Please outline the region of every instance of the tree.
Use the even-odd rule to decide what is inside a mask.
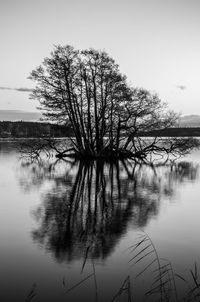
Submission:
[[[148,142],[141,138],[140,134],[150,130],[167,128],[173,126],[176,122],[178,116],[174,113],[166,110],[166,105],[162,103],[158,96],[143,89],[129,87],[125,76],[120,73],[118,65],[115,62],[106,52],[92,49],[89,50],[79,51],[70,46],[56,46],[54,50],[49,58],[45,58],[41,66],[32,71],[29,78],[35,81],[37,85],[32,93],[31,98],[39,100],[44,115],[48,119],[62,124],[66,124],[72,127],[75,139],[72,139],[73,146],[72,150],[77,157],[85,158],[112,157],[110,158],[140,157],[145,158],[149,153],[156,152],[169,152],[177,150],[177,144],[165,143],[165,148],[158,138]],[[64,156],[68,150],[64,150],[61,154]]]

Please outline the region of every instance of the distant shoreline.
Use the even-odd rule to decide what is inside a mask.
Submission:
[[[52,137],[59,138],[68,137],[73,135],[73,132],[69,126],[38,122],[15,121],[14,121],[0,121],[0,138],[7,139],[30,138],[28,139],[35,138],[39,138]]]
[[[64,139],[68,137],[73,137],[74,135],[72,129],[68,126],[61,125],[48,123],[30,122],[20,121],[16,122],[10,121],[0,121],[0,140],[7,141],[23,139],[50,138],[49,137],[60,139]],[[143,137],[164,137],[162,138],[169,137],[200,137],[200,127],[175,127],[177,128],[172,128],[156,130],[141,132],[138,133],[138,136]]]

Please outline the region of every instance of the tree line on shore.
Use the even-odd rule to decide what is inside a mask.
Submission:
[[[27,138],[53,137],[57,138],[62,137],[69,137],[74,135],[73,130],[68,126],[61,125],[48,123],[33,122],[19,121],[0,121],[0,138],[20,138],[24,137]],[[200,136],[200,127],[175,127],[173,128],[163,129],[143,132],[139,132],[138,135],[142,137],[142,136],[151,137],[187,137],[196,136],[196,137]]]
[[[0,121],[0,137],[3,138],[26,138],[55,137],[64,137],[71,136],[72,134],[72,130],[67,126],[48,123],[18,121],[12,122],[14,121]]]
[[[141,131],[140,136],[155,137],[200,137],[200,127],[172,127],[174,128],[162,129],[153,130],[146,132],[142,132]]]

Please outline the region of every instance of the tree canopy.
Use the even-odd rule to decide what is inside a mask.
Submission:
[[[31,98],[39,100],[43,113],[47,119],[72,126],[75,137],[72,141],[74,154],[79,157],[87,157],[91,158],[106,157],[112,157],[116,158],[127,157],[143,157],[152,152],[170,152],[175,150],[174,143],[161,144],[156,138],[148,142],[141,138],[140,134],[152,130],[169,128],[176,124],[177,116],[173,111],[168,111],[166,106],[155,93],[151,93],[145,89],[130,87],[125,76],[120,73],[119,67],[111,57],[104,51],[100,51],[92,49],[80,51],[75,49],[71,46],[56,46],[50,57],[44,59],[43,63],[37,68],[31,72],[30,78],[36,82],[36,86],[31,95]]]

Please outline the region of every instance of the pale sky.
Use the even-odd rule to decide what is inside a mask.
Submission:
[[[103,49],[111,55],[119,65],[121,72],[127,75],[128,80],[133,86],[142,87],[157,92],[162,100],[168,102],[170,108],[183,114],[200,114],[200,0],[59,0],[0,0],[0,38],[1,42],[0,53],[0,109],[16,109],[34,111],[37,104],[29,99],[29,92],[25,92],[18,88],[32,88],[34,83],[27,79],[31,71],[41,63],[44,57],[48,56],[53,49],[53,45],[59,44],[64,45],[69,44],[78,49],[84,49],[88,48]]]

